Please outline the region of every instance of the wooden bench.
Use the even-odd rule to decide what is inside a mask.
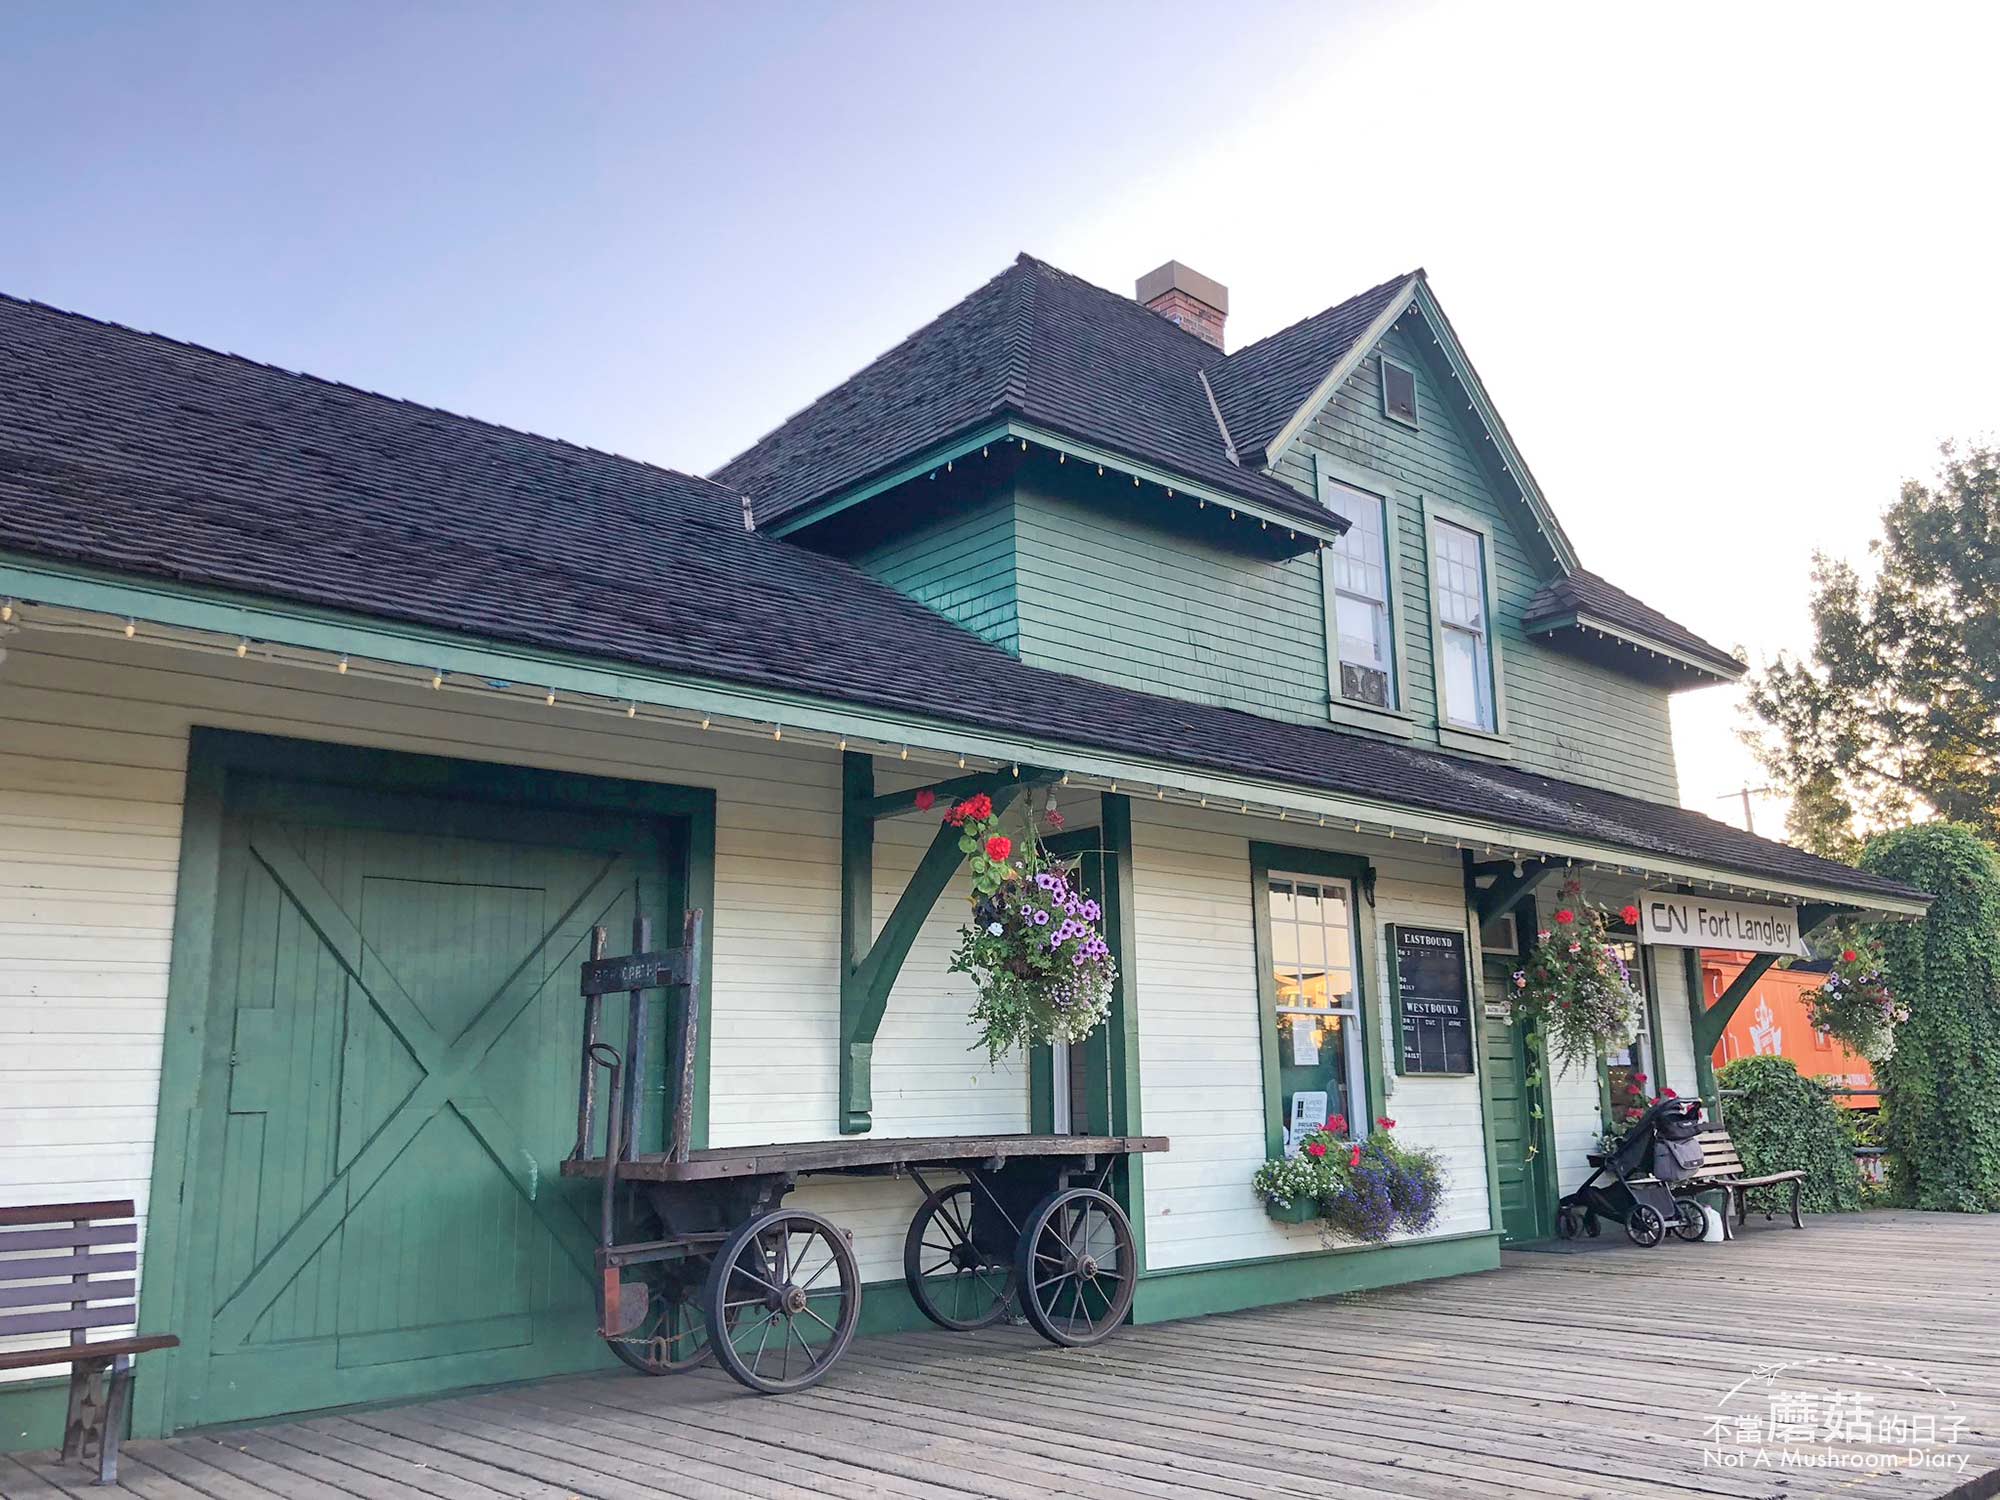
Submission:
[[[127,1418],[133,1355],[179,1345],[175,1335],[142,1335],[89,1342],[88,1330],[134,1324],[137,1253],[133,1202],[126,1200],[0,1208],[0,1337],[67,1332],[68,1344],[0,1351],[0,1371],[69,1364],[71,1372],[62,1457],[96,1465],[99,1485],[116,1483],[118,1444]]]
[[[1790,1215],[1794,1228],[1804,1228],[1801,1213],[1801,1193],[1806,1174],[1801,1170],[1790,1170],[1759,1176],[1750,1176],[1726,1129],[1705,1130],[1700,1137],[1705,1162],[1689,1176],[1671,1185],[1676,1197],[1697,1197],[1704,1192],[1721,1191],[1726,1195],[1723,1222],[1726,1239],[1735,1237],[1729,1222],[1729,1208],[1733,1205],[1736,1224],[1740,1229],[1747,1217],[1747,1194],[1749,1190],[1790,1185]]]

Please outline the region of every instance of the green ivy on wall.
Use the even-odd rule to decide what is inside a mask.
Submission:
[[[1719,1087],[1742,1095],[1726,1099],[1726,1125],[1751,1177],[1797,1169],[1807,1173],[1800,1199],[1805,1210],[1820,1213],[1858,1211],[1862,1205],[1862,1182],[1853,1153],[1855,1139],[1849,1118],[1823,1083],[1801,1076],[1792,1060],[1776,1056],[1750,1056],[1731,1062],[1717,1074]]]
[[[2000,1210],[2000,857],[1968,828],[1955,824],[1927,824],[1878,835],[1865,848],[1862,867],[1918,887],[1936,898],[1922,923],[1892,924],[1881,929],[1891,989],[1910,1014],[1897,1030],[1896,1052],[1878,1067],[1892,1197],[1916,1208],[1976,1212]]]

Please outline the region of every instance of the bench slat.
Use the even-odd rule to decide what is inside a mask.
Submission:
[[[134,1322],[134,1309],[129,1303],[107,1308],[66,1309],[61,1311],[16,1313],[0,1315],[0,1336],[47,1332],[56,1332],[125,1325]]]
[[[91,1202],[0,1207],[0,1226],[12,1226],[70,1222],[82,1220],[133,1218],[136,1209],[132,1200],[103,1200]]]
[[[0,1233],[0,1259],[17,1252],[67,1248],[75,1246],[129,1244],[137,1242],[137,1224],[127,1222],[58,1228],[17,1230]]]
[[[139,1354],[154,1350],[178,1347],[179,1339],[172,1335],[142,1335],[79,1345],[57,1345],[44,1348],[12,1351],[0,1353],[0,1371],[66,1364],[82,1360],[106,1360],[121,1355]]]
[[[59,1276],[106,1274],[135,1271],[137,1267],[137,1254],[133,1251],[91,1254],[87,1249],[77,1249],[66,1255],[42,1255],[0,1258],[0,1284]]]
[[[78,1303],[131,1303],[135,1300],[136,1282],[132,1278],[111,1280],[54,1282],[46,1285],[13,1284],[0,1286],[0,1307],[50,1307]]]

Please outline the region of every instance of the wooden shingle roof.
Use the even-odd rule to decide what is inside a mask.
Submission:
[[[1139,459],[1319,527],[1330,520],[1324,508],[1256,468],[1233,463],[1201,376],[1224,361],[1223,353],[1136,303],[1024,254],[1007,269],[718,469],[712,478],[751,497],[759,526],[769,526],[888,471],[936,445],[1008,416]]]
[[[0,553],[328,609],[697,678],[778,690],[920,718],[1420,809],[1857,894],[1912,895],[1905,887],[1748,834],[1690,811],[1427,750],[1150,694],[1029,666],[840,561],[744,527],[739,494],[724,485],[0,296]]]

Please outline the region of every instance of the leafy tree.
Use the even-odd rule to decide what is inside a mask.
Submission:
[[[1923,922],[1886,925],[1881,931],[1891,988],[1910,1015],[1898,1028],[1895,1052],[1875,1069],[1884,1104],[1882,1127],[1888,1151],[1892,1197],[1922,1209],[2000,1211],[2000,855],[1965,826],[1932,823],[1885,833],[1868,842],[1863,867],[1931,892],[1934,902]]]
[[[2000,447],[1946,447],[1935,483],[1907,482],[1883,519],[1883,538],[1870,546],[1878,565],[1871,580],[1845,562],[1815,554],[1812,651],[1803,660],[1786,655],[1750,682],[1749,705],[1768,727],[1755,742],[1768,771],[1794,798],[1790,835],[1830,856],[1851,855],[1855,828],[1892,826],[1925,811],[1968,825],[1990,840],[2000,836]]]

